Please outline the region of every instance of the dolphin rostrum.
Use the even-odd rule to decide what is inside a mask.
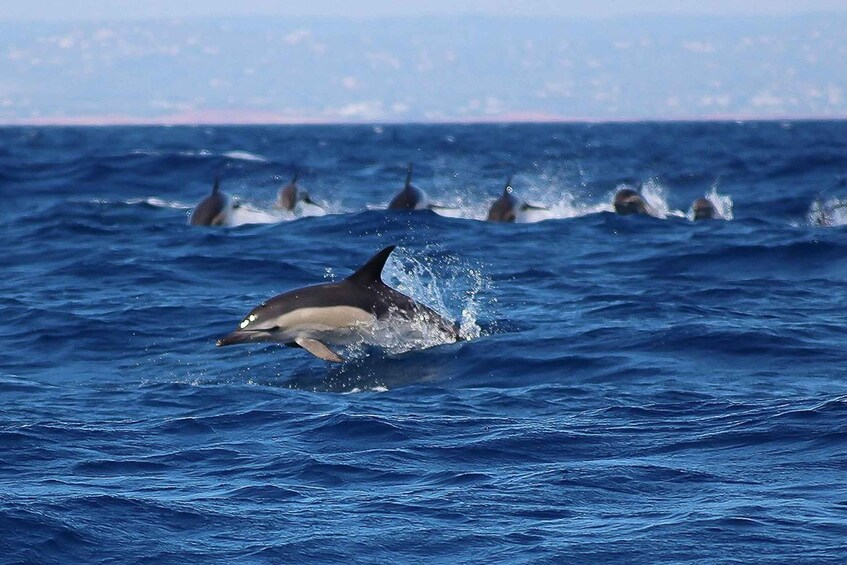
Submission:
[[[378,321],[416,324],[438,334],[441,342],[454,342],[461,339],[455,325],[428,307],[386,285],[380,276],[390,254],[396,248],[393,244],[379,252],[354,273],[342,281],[315,285],[293,290],[274,297],[251,310],[236,330],[217,340],[218,347],[247,342],[279,342],[291,347],[301,347],[317,357],[332,362],[340,362],[344,359],[331,347],[362,343],[374,343],[377,339],[374,335]]]

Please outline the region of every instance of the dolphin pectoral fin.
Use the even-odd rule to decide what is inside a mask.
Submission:
[[[327,345],[317,340],[300,336],[295,339],[295,343],[315,356],[324,360],[332,362],[343,362],[344,359],[331,350]]]
[[[549,211],[549,208],[526,203],[521,206],[521,210],[524,211]]]
[[[454,207],[436,204],[429,204],[427,207],[431,210],[435,211],[440,210],[446,210],[453,211],[459,209],[455,207]]]

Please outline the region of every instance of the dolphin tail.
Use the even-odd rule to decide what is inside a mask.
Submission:
[[[390,245],[379,252],[370,259],[361,267],[346,279],[350,281],[363,286],[367,286],[376,283],[382,283],[381,274],[386,262],[390,255],[396,247],[396,245]]]

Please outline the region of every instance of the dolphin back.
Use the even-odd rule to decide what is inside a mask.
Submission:
[[[224,224],[225,219],[226,197],[218,190],[204,198],[193,210],[189,221],[190,225],[215,226]]]
[[[511,194],[505,193],[493,203],[488,212],[487,220],[493,222],[516,222],[515,199]]]
[[[418,188],[412,185],[408,185],[393,197],[388,206],[388,209],[397,210],[414,210],[418,208],[423,204],[424,196],[422,191]]]
[[[283,187],[280,192],[278,202],[280,208],[290,211],[293,210],[296,204],[298,191],[296,185],[292,182]]]

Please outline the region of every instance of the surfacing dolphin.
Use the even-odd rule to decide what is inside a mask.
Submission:
[[[393,244],[379,252],[348,278],[338,282],[320,284],[293,290],[274,297],[251,310],[236,330],[217,340],[218,347],[248,342],[278,342],[291,347],[301,347],[317,357],[334,363],[345,360],[332,348],[361,343],[377,344],[379,329],[376,322],[383,321],[389,324],[410,324],[436,334],[441,342],[454,342],[461,339],[455,325],[428,307],[386,285],[380,276],[390,254],[396,248]]]
[[[388,209],[395,210],[421,210],[425,209],[436,210],[449,210],[454,209],[449,207],[431,203],[423,190],[411,184],[412,172],[412,164],[409,164],[404,188],[394,196],[388,205]]]
[[[692,205],[692,214],[693,220],[697,221],[702,220],[715,219],[717,215],[717,211],[713,203],[709,199],[702,197],[695,200]]]
[[[216,176],[211,193],[198,203],[192,212],[189,222],[190,225],[213,226],[217,226],[224,225],[228,220],[228,215],[231,208],[229,199],[220,189],[220,179]]]
[[[291,181],[282,188],[279,193],[277,203],[279,208],[288,211],[293,211],[298,202],[302,202],[321,207],[311,199],[309,194],[304,190],[300,190],[296,183],[300,174],[295,174]]]
[[[622,188],[615,194],[613,203],[614,211],[620,215],[634,215],[638,214],[645,215],[653,215],[652,210],[641,194],[630,188]]]
[[[547,208],[531,205],[517,198],[513,193],[513,188],[511,185],[512,177],[509,177],[506,183],[502,194],[491,206],[488,213],[487,221],[496,222],[514,222],[518,220],[523,213],[530,211],[544,211],[548,210]]]
[[[411,184],[412,172],[412,165],[408,165],[406,181],[403,189],[393,197],[388,206],[388,209],[403,210],[419,210],[428,208],[428,199],[424,191],[417,187]]]

